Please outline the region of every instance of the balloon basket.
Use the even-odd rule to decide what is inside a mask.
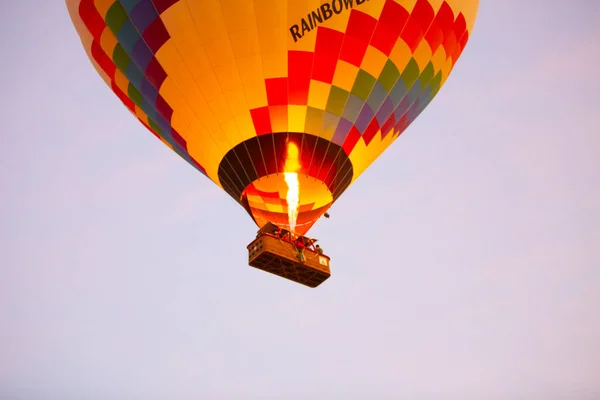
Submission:
[[[313,288],[318,286],[330,277],[330,258],[324,254],[320,254],[309,249],[299,251],[294,244],[278,237],[267,233],[259,233],[258,237],[247,246],[249,253],[249,265],[253,267],[304,285]]]

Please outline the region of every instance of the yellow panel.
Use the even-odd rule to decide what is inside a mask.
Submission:
[[[244,58],[250,57],[260,53],[260,49],[257,34],[255,29],[246,29],[229,33],[229,37],[235,59]]]
[[[288,106],[288,124],[290,132],[303,132],[305,127],[307,107],[305,106],[293,105]]]
[[[323,110],[325,110],[331,88],[330,84],[319,81],[313,80],[311,78],[309,91],[308,106],[309,106]]]
[[[446,55],[445,50],[443,46],[439,46],[438,48],[432,57],[431,61],[434,67],[434,70],[436,73],[441,70],[446,61]]]
[[[368,46],[360,68],[371,74],[372,76],[377,77],[381,74],[382,70],[388,59],[386,55],[374,47]]]
[[[250,113],[246,112],[245,114],[235,117],[235,121],[241,134],[245,138],[249,138],[256,135],[255,129],[253,123]]]
[[[319,24],[319,26],[323,26],[332,29],[342,32],[345,32],[348,24],[349,17],[351,13],[351,8],[345,9],[344,4],[342,0],[342,5],[343,9],[340,14],[333,14],[332,17],[322,23]],[[321,4],[327,3],[331,4],[330,0],[321,0]],[[364,4],[358,7],[362,10]],[[354,7],[356,7],[355,0],[353,0]],[[336,3],[340,0],[335,0]]]
[[[332,84],[349,92],[351,91],[356,79],[359,68],[343,60],[339,60],[336,68]]]
[[[194,20],[194,24],[197,30],[199,40],[203,43],[208,61],[216,75],[219,83],[223,91],[235,90],[242,84],[238,72],[238,65],[235,60],[229,35],[222,11],[220,2],[213,0],[185,0],[188,4]]]
[[[188,129],[189,133],[186,138],[188,151],[190,155],[200,163],[205,169],[207,174],[215,183],[219,183],[218,174],[218,167],[220,161],[226,152],[218,151],[216,146],[213,145],[214,142],[212,137],[205,128],[201,126],[197,119],[192,120]]]
[[[144,111],[136,105],[135,106],[135,111],[134,115],[135,115],[141,119],[146,123],[148,124],[148,118]]]
[[[256,17],[256,21],[260,21],[257,25],[259,44],[263,61],[264,77],[266,78],[287,76],[287,36],[288,28],[286,19],[281,17],[287,14],[287,1],[258,0],[254,0],[254,4]]]
[[[198,31],[198,37],[204,44],[227,36],[227,30],[222,11],[220,0],[179,0],[185,2],[195,22],[195,26]]]
[[[274,132],[288,132],[288,105],[283,105],[281,106],[270,106],[269,108],[271,120],[271,127]]]
[[[413,57],[417,63],[419,67],[420,71],[423,71],[427,65],[431,60],[432,56],[431,48],[428,43],[424,38],[418,46],[413,55]]]
[[[259,54],[250,57],[237,60],[240,77],[244,83],[243,88],[246,96],[248,108],[252,109],[264,106],[267,104],[266,88],[262,71],[262,60]]]
[[[227,101],[231,116],[235,117],[236,116],[244,115],[248,113],[248,108],[246,99],[243,87],[241,86],[236,89],[228,91],[224,93]]]
[[[159,93],[174,111],[171,123],[174,129],[181,133],[182,127],[188,126],[193,118],[195,118],[193,112],[179,91],[171,77],[167,77],[161,86]]]
[[[403,71],[412,57],[412,53],[410,49],[403,39],[399,38],[396,43],[390,55],[390,59],[395,65],[399,71]]]
[[[174,41],[168,40],[160,49],[155,56],[167,74],[173,81],[173,82],[190,108],[196,112],[206,107],[206,103],[203,96],[200,92],[198,85],[191,75],[182,61],[179,53]]]
[[[113,4],[116,0],[94,0],[94,2],[95,6],[99,13],[102,17],[104,19],[109,9]]]
[[[188,7],[186,1],[179,1],[161,14],[161,18],[171,38],[174,42],[181,56],[185,55],[185,63],[189,72],[195,80],[203,83],[199,89],[206,98],[210,98],[222,92],[221,87],[212,66],[208,60],[204,46],[199,37],[198,31],[192,18]]]
[[[112,59],[112,55],[118,43],[117,39],[112,32],[107,26],[103,31],[100,40],[100,46],[107,55]]]
[[[119,70],[115,70],[115,75],[114,80],[118,88],[126,94],[128,93],[129,83],[130,83],[124,74]]]
[[[280,51],[267,53],[263,52],[261,54],[264,78],[266,79],[271,78],[284,77],[288,75],[287,63],[288,59],[287,52],[286,50],[278,50]]]
[[[314,51],[316,39],[316,29],[313,29],[307,33],[295,42],[293,36],[288,29],[294,25],[300,26],[302,19],[307,17],[308,14],[320,6],[320,0],[302,0],[292,1],[288,0],[288,27],[287,32],[288,49],[295,50]]]

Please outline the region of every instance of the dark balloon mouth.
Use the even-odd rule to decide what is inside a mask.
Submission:
[[[295,143],[299,150],[299,165],[298,174],[313,178],[324,183],[332,195],[333,202],[346,190],[352,181],[354,173],[352,163],[342,147],[326,139],[306,133],[282,132],[252,137],[238,144],[225,155],[219,164],[218,173],[219,182],[226,192],[242,205],[242,194],[253,182],[268,176],[281,174],[285,171],[286,151],[289,141]]]

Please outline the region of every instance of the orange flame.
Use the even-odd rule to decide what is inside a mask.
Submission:
[[[284,170],[284,179],[288,186],[288,190],[286,195],[286,199],[288,207],[288,214],[290,231],[293,235],[295,232],[298,213],[299,197],[299,183],[297,171],[300,169],[299,156],[299,150],[295,143],[291,142],[288,142],[287,155]]]

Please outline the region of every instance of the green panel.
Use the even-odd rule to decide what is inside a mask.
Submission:
[[[442,73],[440,70],[435,76],[432,81],[431,84],[431,88],[432,98],[438,93],[441,87],[442,79]]]
[[[119,32],[123,25],[128,19],[127,13],[122,6],[120,1],[115,1],[108,11],[105,20],[107,25],[116,36]]]
[[[128,66],[131,61],[130,57],[128,56],[123,47],[119,44],[117,44],[113,52],[112,58],[117,68],[124,74],[125,74]]]
[[[406,85],[407,88],[410,88],[415,82],[418,79],[420,72],[417,62],[412,57],[411,59],[402,73],[401,76]]]
[[[332,86],[331,89],[326,108],[326,110],[340,117],[343,113],[345,105],[350,93],[336,86]]]
[[[128,96],[138,107],[142,108],[143,98],[142,94],[131,84],[129,84],[128,91]]]
[[[423,71],[420,76],[420,80],[423,90],[431,82],[434,76],[434,68],[432,63],[431,62],[427,64],[427,65]]]
[[[398,79],[400,75],[400,73],[398,69],[392,61],[388,60],[385,65],[382,71],[378,80],[382,85],[385,89],[387,93],[390,93]]]
[[[149,118],[148,120],[150,128],[156,133],[162,136],[162,131],[160,127],[151,119]]]
[[[355,95],[364,101],[367,99],[376,81],[374,77],[365,71],[360,69],[358,73],[353,87],[351,93]]]
[[[306,122],[305,127],[305,131],[310,132],[322,132],[324,111],[322,110],[311,107],[307,107]]]

